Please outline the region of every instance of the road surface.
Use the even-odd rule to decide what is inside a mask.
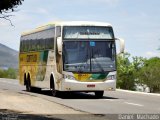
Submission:
[[[86,115],[90,114],[90,113],[95,115],[94,118],[100,116],[102,116],[102,120],[104,115],[109,114],[160,114],[160,95],[152,95],[135,93],[122,91],[121,90],[105,92],[104,97],[100,99],[96,99],[92,93],[88,94],[84,93],[68,93],[68,92],[61,94],[57,97],[52,97],[51,92],[46,90],[39,92],[30,93],[25,91],[25,87],[18,84],[18,81],[16,80],[2,79],[1,77],[0,82],[0,93],[6,92],[13,95],[14,97],[14,94],[19,93],[17,96],[21,97],[21,99],[27,99],[27,97],[25,96],[25,97],[22,95],[28,95],[34,97],[32,100],[29,98],[31,103],[41,107],[44,108],[40,104],[36,104],[31,102],[31,101],[35,99],[35,101],[41,101],[43,105],[44,104],[49,107],[51,103],[52,104],[55,104],[57,112],[53,113],[50,110],[50,109],[53,111],[51,107],[47,110],[42,110],[38,112],[38,110],[34,110],[31,108],[23,108],[24,111],[28,111],[27,110],[31,111],[30,113],[37,111],[37,114],[61,114],[61,110],[58,110],[59,106],[63,110],[62,114],[81,114]],[[16,97],[12,98],[8,99],[12,99],[16,101]],[[17,103],[21,104],[21,101],[17,101]],[[50,103],[45,103],[45,101],[47,101]],[[3,106],[1,105],[0,105],[1,108]],[[4,104],[3,107],[5,107]],[[34,108],[37,109],[37,107]]]

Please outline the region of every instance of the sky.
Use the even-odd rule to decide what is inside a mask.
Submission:
[[[0,43],[8,46],[16,50],[19,50],[20,36],[22,32],[28,30],[33,29],[48,22],[60,20],[61,21],[92,21],[105,22],[109,23],[113,26],[115,37],[119,38],[123,38],[125,41],[125,51],[131,54],[131,56],[140,56],[148,58],[157,56],[160,57],[160,50],[157,50],[160,45],[160,0],[24,0],[21,6],[18,6],[17,11],[9,14],[15,15],[10,18],[15,27],[11,26],[9,21],[3,20],[5,19],[0,19]]]

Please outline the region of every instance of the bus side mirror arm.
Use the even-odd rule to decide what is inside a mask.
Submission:
[[[120,38],[115,38],[116,41],[117,39],[120,43],[120,53],[118,54],[124,53],[125,46],[125,42],[124,39]]]
[[[62,54],[62,37],[57,37],[57,46],[58,52],[61,56]]]

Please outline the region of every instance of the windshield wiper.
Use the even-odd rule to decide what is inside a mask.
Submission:
[[[102,73],[106,73],[105,72],[103,68],[99,62],[98,63],[95,57],[94,60],[96,63],[98,67],[99,68],[100,68]]]

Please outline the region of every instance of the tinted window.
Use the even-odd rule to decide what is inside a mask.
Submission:
[[[54,43],[55,29],[53,28],[48,30],[38,32],[36,33],[31,34],[27,35],[21,37],[20,46],[20,50],[21,52],[34,51],[48,49],[53,49],[54,47]]]

